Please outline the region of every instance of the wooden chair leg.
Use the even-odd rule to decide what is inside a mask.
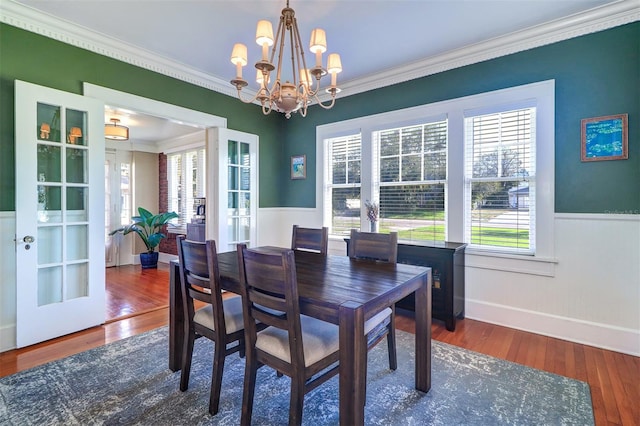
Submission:
[[[368,379],[367,380],[368,370],[368,354],[369,348],[367,351],[367,354],[364,365],[364,371],[365,383]],[[365,389],[364,397],[363,402],[364,400],[364,404],[366,407],[367,393],[367,389],[366,385],[364,391]]]
[[[216,345],[213,358],[212,379],[211,384],[209,408],[209,413],[213,415],[217,414],[219,409],[219,405],[223,373],[226,354],[223,347],[217,347],[223,345],[216,342]]]
[[[189,331],[183,343],[182,360],[180,386],[180,391],[186,391],[188,388],[192,359],[195,336],[193,332]]]
[[[389,366],[391,370],[395,371],[397,368],[397,357],[396,344],[395,321],[395,308],[392,308],[392,312],[389,325],[388,326],[387,342],[389,358]]]
[[[254,354],[253,356],[247,351],[246,356],[245,374],[241,417],[241,426],[250,426],[251,422],[255,388],[257,369],[257,362]]]
[[[245,358],[246,348],[246,346],[244,338],[241,338],[238,343],[239,347],[239,357],[241,358]]]
[[[290,413],[289,416],[289,426],[299,426],[302,422],[303,406],[305,390],[305,381],[303,376],[299,374],[298,377],[291,377]]]

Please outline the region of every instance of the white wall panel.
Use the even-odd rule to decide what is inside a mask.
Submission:
[[[322,227],[322,220],[321,213],[315,209],[303,208],[260,208],[258,215],[258,245],[263,246],[267,245],[283,247],[290,247],[292,232],[292,228],[294,224],[304,227]]]
[[[500,271],[496,267],[501,261],[495,258],[489,268],[482,267],[482,261],[466,268],[466,317],[635,355],[640,355],[640,215],[578,215],[558,214],[555,219],[556,241],[556,256],[554,268],[543,267],[551,273],[513,272],[511,265],[509,271]],[[0,285],[0,352],[15,347],[15,253],[13,240],[15,232],[15,213],[0,213],[0,262],[3,278]],[[322,225],[321,214],[314,209],[290,208],[259,209],[258,244],[289,247],[292,224],[317,228]],[[342,239],[331,239],[329,249],[331,254],[344,255],[346,249]],[[511,259],[502,259],[506,265]]]
[[[2,278],[0,280],[0,352],[14,348],[16,345],[15,326],[16,318],[16,255],[14,239],[15,237],[15,212],[0,212],[0,273]]]
[[[505,272],[466,265],[466,316],[471,318],[636,355],[640,355],[640,215],[557,214],[555,221],[556,266],[553,276],[533,275],[527,273]]]

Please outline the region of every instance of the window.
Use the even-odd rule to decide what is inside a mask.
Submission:
[[[450,241],[468,243],[467,254],[484,256],[487,261],[475,259],[475,265],[492,268],[497,267],[490,258],[515,256],[520,262],[522,255],[533,256],[540,260],[554,259],[554,103],[555,83],[551,80],[324,125],[317,128],[318,170],[323,173],[318,182],[319,205],[323,205],[325,227],[329,225],[331,235],[345,235],[349,228],[369,229],[363,201],[372,200],[379,203],[379,232],[397,231],[401,240],[416,240],[430,242]],[[357,141],[357,155],[348,156],[350,141]],[[541,271],[546,265],[539,269],[533,265],[529,270]]]
[[[325,195],[326,216],[330,218],[330,230],[333,235],[349,235],[351,228],[360,228],[361,200],[361,140],[359,134],[330,139],[327,142],[329,160],[326,164],[326,174],[329,178]]]
[[[374,166],[379,169],[374,174],[374,186],[379,187],[373,198],[379,200],[380,222],[379,228],[380,232],[398,231],[400,239],[413,240],[445,241],[446,232],[445,228],[446,206],[445,199],[447,164],[447,121],[443,120],[420,125],[379,131],[373,133]]]
[[[497,248],[528,252],[535,250],[535,233],[530,231],[530,225],[535,224],[535,196],[535,108],[526,108],[465,118],[465,242],[485,248]]]
[[[196,213],[195,208],[195,198],[205,197],[205,151],[203,147],[200,149],[169,154],[167,158],[168,192],[168,210],[178,212],[179,218],[171,222],[176,226],[178,231],[186,232],[186,224],[191,222],[191,220]]]
[[[121,168],[120,171],[120,225],[124,226],[131,223],[132,212],[131,203],[131,192],[130,175],[131,177],[130,168],[131,170],[130,163],[120,163]]]

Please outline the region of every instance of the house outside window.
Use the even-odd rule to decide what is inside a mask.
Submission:
[[[536,174],[535,155],[536,141],[535,122],[536,112],[535,108],[520,109],[469,117],[465,118],[465,145],[466,149],[465,162],[465,241],[479,247],[527,252],[535,250],[535,233],[531,231],[535,223],[535,202],[535,180]]]

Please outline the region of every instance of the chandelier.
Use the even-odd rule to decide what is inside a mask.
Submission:
[[[328,56],[326,70],[322,65],[322,55],[327,49],[325,30],[317,28],[312,31],[309,47],[311,52],[315,54],[315,67],[309,69],[306,64],[300,35],[294,10],[290,8],[288,0],[285,7],[282,11],[274,40],[272,22],[265,20],[260,20],[257,25],[256,36],[256,43],[262,47],[262,58],[254,65],[257,70],[256,81],[259,86],[256,96],[248,100],[242,99],[241,90],[249,84],[242,78],[242,67],[247,65],[247,46],[240,43],[234,45],[230,61],[236,66],[236,78],[230,81],[237,89],[239,98],[242,102],[249,103],[259,100],[262,106],[263,114],[267,115],[273,110],[283,113],[289,119],[292,113],[299,112],[305,118],[307,111],[307,107],[313,100],[326,110],[334,107],[336,94],[341,90],[336,86],[337,74],[343,70],[339,54],[333,53]],[[290,48],[292,81],[282,81],[282,68],[286,40],[289,40]],[[319,98],[321,78],[328,73],[331,75],[331,85],[325,90],[331,97],[330,103],[324,105]],[[271,72],[275,70],[275,78],[272,82]],[[278,60],[274,66],[274,59]]]

